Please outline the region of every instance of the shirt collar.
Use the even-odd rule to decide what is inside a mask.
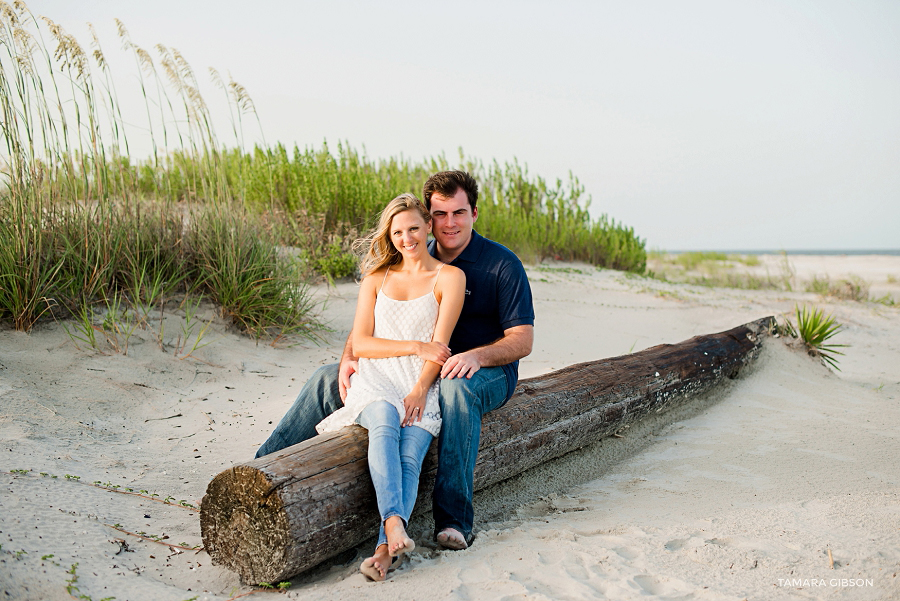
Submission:
[[[476,263],[480,257],[485,244],[485,239],[473,229],[471,239],[461,254],[450,263],[453,264],[461,260],[471,263]],[[436,258],[436,240],[432,239],[429,244],[429,253]]]

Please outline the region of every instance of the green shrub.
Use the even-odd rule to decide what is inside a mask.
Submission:
[[[888,293],[881,297],[874,297],[868,298],[869,302],[872,302],[884,305],[890,307],[894,307],[897,303],[891,294]]]
[[[695,269],[700,263],[708,261],[724,261],[729,258],[726,254],[719,252],[686,252],[676,255],[676,262],[687,270]]]
[[[806,291],[815,293],[824,296],[834,297],[845,300],[865,301],[869,299],[869,292],[870,288],[869,283],[856,276],[835,281],[831,281],[828,276],[819,277],[814,275],[813,278],[806,286]]]
[[[791,323],[790,328],[796,331],[797,335],[804,343],[810,355],[819,357],[829,365],[839,370],[837,355],[843,355],[844,353],[835,349],[850,346],[843,344],[826,344],[826,342],[839,333],[842,327],[835,319],[833,315],[826,316],[822,309],[795,306],[795,313],[797,324],[795,329]]]
[[[340,243],[334,242],[315,253],[308,251],[302,251],[301,256],[315,271],[321,274],[333,285],[336,279],[351,277],[358,273],[359,259],[356,255],[345,249]]]
[[[223,316],[229,318],[243,330],[257,337],[267,334],[280,335],[296,331],[311,333],[318,326],[306,316],[312,307],[307,288],[302,282],[299,266],[293,258],[279,253],[275,241],[259,219],[241,209],[225,205],[207,205],[191,213],[185,239],[188,270],[195,288],[220,305]]]
[[[759,266],[761,263],[757,255],[728,255],[728,260],[738,262],[750,267]]]
[[[20,203],[16,203],[5,211],[0,210],[0,320],[11,320],[16,330],[29,330],[40,317],[54,306],[54,286],[64,261],[53,251],[54,235],[43,227],[40,207],[30,207]]]

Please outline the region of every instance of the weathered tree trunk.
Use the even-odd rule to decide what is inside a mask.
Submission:
[[[225,470],[212,480],[201,503],[201,528],[204,545],[213,562],[234,569],[246,583],[273,582],[287,579],[374,535],[378,526],[376,501],[366,462],[367,434],[363,427],[351,426],[338,432],[322,435],[270,455]],[[513,398],[505,406],[485,416],[475,477],[475,489],[481,489],[610,435],[648,413],[663,411],[710,388],[725,378],[732,378],[759,353],[762,338],[768,333],[774,318],[768,317],[716,334],[699,336],[675,345],[662,345],[629,355],[578,364],[539,377],[521,381]],[[424,463],[418,503],[428,503],[436,469],[435,444]]]

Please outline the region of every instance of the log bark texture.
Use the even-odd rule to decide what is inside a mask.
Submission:
[[[650,413],[663,411],[706,391],[724,379],[733,377],[756,357],[774,321],[769,316],[721,333],[698,336],[677,344],[656,346],[634,354],[579,364],[520,382],[513,397],[505,406],[484,416],[474,487],[479,490],[610,435]],[[211,480],[201,504],[201,528],[204,545],[213,562],[236,571],[245,583],[274,582],[285,580],[376,534],[379,523],[374,492],[367,470],[367,430],[355,425],[324,435],[224,471]],[[423,464],[418,507],[429,506],[436,468],[436,443]]]

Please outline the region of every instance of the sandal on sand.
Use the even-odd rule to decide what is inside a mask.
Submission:
[[[436,537],[438,544],[447,549],[456,550],[462,550],[467,549],[469,545],[461,533],[457,530],[453,528],[445,528]]]

